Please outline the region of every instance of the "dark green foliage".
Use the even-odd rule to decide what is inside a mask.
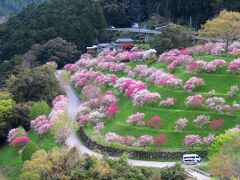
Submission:
[[[44,115],[48,116],[51,111],[51,109],[48,104],[45,101],[42,101],[34,103],[32,107],[31,108],[29,115],[29,120],[32,120],[36,118],[41,115]]]
[[[23,126],[25,128],[23,129],[29,130],[30,128],[30,123],[29,118],[28,118],[31,106],[32,103],[30,102],[26,102],[28,103],[19,103],[14,105],[13,111],[13,115],[10,122],[12,128],[15,128],[19,126]]]
[[[15,17],[10,18],[6,24],[0,26],[0,61],[11,59],[13,55],[25,53],[33,44],[42,44],[48,41],[48,40],[60,37],[66,40],[66,41],[75,43],[78,48],[81,52],[85,52],[85,47],[93,44],[105,37],[104,31],[106,26],[105,19],[101,8],[97,2],[86,0],[51,0],[44,3],[37,7],[34,5],[29,6],[21,13]]]
[[[24,54],[21,58],[22,59],[22,63],[26,68],[26,66],[33,67],[37,65],[41,65],[46,63],[48,61],[56,61],[60,68],[61,67],[68,63],[72,63],[76,61],[76,59],[80,56],[80,52],[77,49],[76,45],[72,43],[70,43],[59,37],[58,38],[52,39],[45,43],[41,45],[39,44],[34,44],[28,52]]]
[[[188,47],[191,43],[192,41],[190,36],[191,32],[189,29],[179,25],[171,24],[165,28],[160,35],[156,36],[153,37],[150,41],[150,43],[151,47],[156,49],[157,51],[162,53],[162,52],[170,50],[176,48],[181,48]]]
[[[41,100],[45,100],[49,102],[58,94],[59,90],[59,86],[54,74],[55,70],[51,67],[47,65],[42,65],[44,66],[39,66],[30,70],[29,69],[25,69],[21,70],[21,72],[15,76],[13,74],[7,81],[7,86],[9,90],[13,95],[13,97],[16,102],[37,101]]]
[[[39,4],[43,2],[45,0],[0,0],[0,16],[4,16],[12,14],[16,14],[20,12],[23,8],[32,3],[34,3]]]
[[[33,154],[40,149],[34,142],[30,141],[24,148],[22,152],[22,159],[23,161],[30,160],[32,155]]]
[[[185,171],[181,166],[180,164],[175,164],[174,166],[170,167],[163,168],[161,171],[161,179],[164,180],[182,180],[186,179]]]

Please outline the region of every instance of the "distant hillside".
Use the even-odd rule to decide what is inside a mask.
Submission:
[[[17,14],[21,12],[21,10],[29,4],[34,3],[39,4],[43,2],[45,0],[0,0],[0,16],[4,16],[8,15]]]

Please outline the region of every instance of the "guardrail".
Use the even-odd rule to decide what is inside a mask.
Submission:
[[[203,171],[193,167],[189,167],[190,170],[191,168],[191,170],[196,172],[205,176],[211,177],[212,175]]]

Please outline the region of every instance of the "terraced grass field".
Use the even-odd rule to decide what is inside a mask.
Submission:
[[[227,72],[227,68],[223,68],[214,73],[189,73],[180,67],[173,73],[179,78],[186,82],[186,80],[193,76],[203,78],[205,82],[205,86],[197,88],[191,94],[182,88],[175,89],[170,87],[155,86],[146,82],[147,86],[150,91],[157,92],[161,94],[163,100],[170,96],[178,99],[173,107],[164,107],[159,105],[159,103],[144,104],[143,106],[132,106],[132,100],[124,96],[124,94],[119,92],[112,88],[111,90],[118,95],[119,100],[119,107],[120,111],[115,118],[111,120],[107,119],[104,120],[105,127],[103,135],[98,142],[104,144],[104,135],[110,131],[122,135],[132,135],[137,137],[146,134],[156,136],[163,134],[167,134],[167,142],[159,147],[154,145],[149,146],[145,150],[157,151],[164,150],[180,150],[185,149],[183,142],[185,135],[192,134],[200,135],[202,137],[210,134],[214,134],[216,135],[223,132],[228,129],[233,127],[240,122],[240,115],[239,111],[236,115],[223,115],[217,114],[213,111],[205,108],[193,108],[185,106],[185,99],[189,96],[195,94],[200,94],[206,97],[209,90],[216,90],[216,96],[224,97],[227,103],[232,103],[233,101],[240,102],[240,93],[235,99],[229,98],[228,92],[231,86],[236,85],[240,86],[240,76]],[[150,127],[144,126],[139,127],[132,124],[128,124],[126,121],[129,116],[138,112],[142,112],[146,115],[144,119],[146,123],[152,116],[160,116],[164,123],[158,130]],[[211,120],[224,119],[225,123],[221,129],[217,131],[211,130],[207,127],[203,129],[196,128],[192,121],[194,119],[199,115],[204,115],[202,114],[210,115]],[[202,59],[208,61],[216,59],[223,59],[228,62],[238,57],[228,54],[221,54],[219,55],[213,55],[195,56],[194,59]],[[175,130],[175,121],[182,117],[182,118],[186,117],[189,121],[187,126],[182,133]],[[162,68],[167,72],[167,66],[164,64],[158,64],[154,61],[150,63],[129,63],[129,65],[133,67],[139,64],[148,64],[149,67]],[[93,129],[91,125],[88,125],[83,128],[89,136],[93,135]],[[204,150],[208,148],[207,145],[197,145],[194,150]],[[110,145],[121,148],[136,149],[136,147],[128,147],[113,143]],[[127,76],[125,73],[115,73],[118,77]],[[137,147],[137,149],[145,149],[143,148]],[[102,71],[105,73],[110,73],[108,72]],[[138,79],[143,81],[143,79]]]

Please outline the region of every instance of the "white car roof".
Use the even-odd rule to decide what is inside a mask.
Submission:
[[[184,154],[183,157],[194,156],[199,156],[196,154]]]

